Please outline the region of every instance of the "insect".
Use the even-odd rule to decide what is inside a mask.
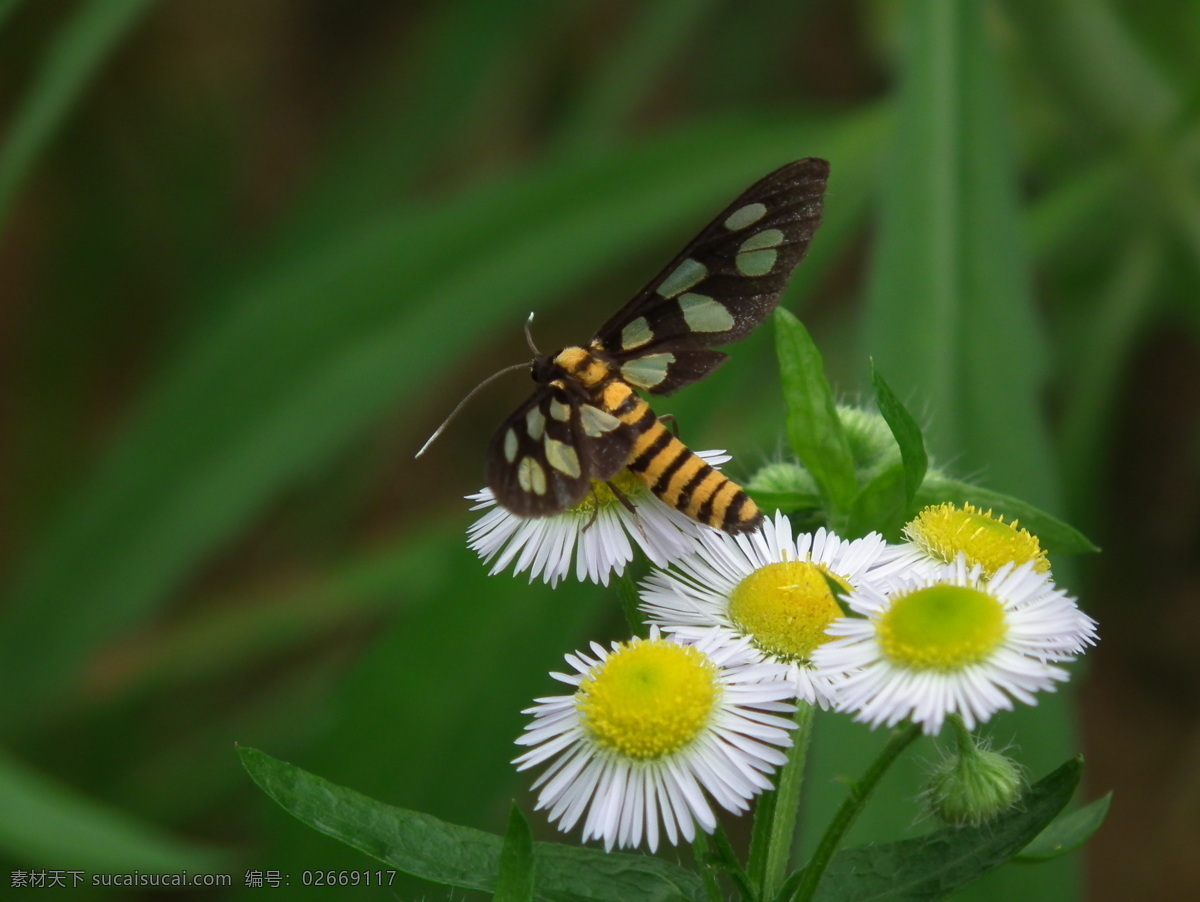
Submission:
[[[700,459],[667,429],[635,389],[666,395],[709,374],[728,358],[711,347],[744,338],[772,312],[820,222],[829,163],[811,158],[788,163],[752,185],[711,221],[668,265],[597,331],[590,343],[535,356],[530,365],[536,389],[499,427],[488,444],[486,478],[498,503],[521,517],[550,516],[582,502],[596,481],[607,481],[627,467],[659,498],[697,521],[734,534],[757,528],[764,517],[740,486]]]

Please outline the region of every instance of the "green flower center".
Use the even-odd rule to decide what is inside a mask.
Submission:
[[[918,589],[896,599],[879,620],[877,633],[883,652],[896,663],[919,669],[952,670],[985,660],[1004,639],[1006,631],[1004,612],[1000,602],[983,591],[970,587],[940,584]]]
[[[824,629],[843,613],[827,583],[827,576],[848,591],[849,584],[820,565],[804,561],[785,561],[768,564],[755,570],[735,587],[730,597],[729,616],[742,634],[749,636],[757,647],[784,660],[795,662],[807,662],[815,649],[829,639]]]
[[[932,557],[950,563],[961,551],[969,566],[980,565],[988,577],[1005,564],[1013,562],[1019,565],[1033,559],[1036,572],[1047,572],[1051,566],[1037,538],[1026,530],[1018,528],[1017,522],[1006,523],[1003,518],[980,510],[969,504],[959,507],[947,503],[925,508],[905,528],[905,535]]]
[[[598,745],[633,759],[654,759],[668,756],[691,743],[711,721],[721,694],[717,666],[699,649],[660,639],[634,639],[620,645],[580,683],[576,696],[576,706],[585,728]]]
[[[590,514],[597,506],[604,507],[620,503],[610,484],[628,498],[633,498],[645,491],[645,484],[628,469],[624,469],[607,481],[591,480],[591,489],[581,502],[571,509],[576,512]]]

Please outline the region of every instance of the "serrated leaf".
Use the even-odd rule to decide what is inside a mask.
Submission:
[[[1089,804],[1057,818],[1015,857],[1014,861],[1025,863],[1036,863],[1056,858],[1079,847],[1098,830],[1108,813],[1112,795],[1109,793]]]
[[[924,479],[928,465],[928,457],[922,432],[916,420],[887,384],[882,375],[872,361],[871,370],[876,403],[898,445],[903,463],[906,506],[910,506]]]
[[[305,824],[404,872],[435,883],[484,892],[496,891],[502,847],[501,837],[483,831],[451,824],[429,815],[389,805],[323,779],[254,749],[238,748],[239,757],[252,778],[275,802]],[[699,876],[666,861],[636,854],[614,853],[550,843],[533,843],[533,856],[537,879],[533,898],[550,902],[607,902],[663,902],[680,899],[701,901],[705,896]]]
[[[777,308],[774,315],[777,352],[784,398],[787,410],[787,435],[792,449],[812,476],[833,514],[847,512],[858,490],[853,459],[824,370],[822,358],[807,330],[797,318],[783,308]]]
[[[970,503],[985,510],[989,509],[1034,534],[1044,549],[1051,553],[1076,554],[1096,552],[1100,549],[1078,530],[1024,501],[1002,493],[939,476],[927,479],[918,495],[918,506],[949,502],[959,505]]]
[[[493,898],[494,902],[529,902],[533,899],[534,885],[533,842],[528,823],[514,802],[511,811],[500,857],[500,867]]]
[[[932,902],[946,897],[1008,861],[1044,829],[1068,803],[1082,775],[1083,763],[1077,758],[1067,762],[1032,787],[1012,810],[977,828],[948,827],[914,839],[885,844],[871,844],[839,853],[834,857],[813,898],[825,902]]]

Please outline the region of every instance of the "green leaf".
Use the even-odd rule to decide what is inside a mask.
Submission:
[[[0,150],[0,227],[6,218],[17,192],[39,156],[53,138],[96,73],[124,36],[134,27],[153,0],[93,0],[78,6],[71,17],[58,29],[33,75],[32,85],[23,93],[20,105],[13,114]],[[11,5],[0,12],[6,15],[11,11]]]
[[[390,806],[311,774],[254,749],[241,748],[237,751],[246,770],[267,795],[303,823],[402,871],[439,884],[486,892],[496,891],[502,848],[500,836],[444,822],[427,814]],[[680,899],[700,901],[705,897],[700,877],[666,861],[641,855],[614,853],[549,843],[533,843],[533,855],[537,881],[533,898],[555,902],[581,902],[585,900],[611,900],[615,902],[661,902]]]
[[[1106,818],[1113,794],[1109,793],[1087,805],[1055,819],[1028,845],[1015,857],[1015,861],[1023,863],[1036,863],[1056,858],[1079,847],[1096,832]]]
[[[854,500],[846,533],[848,537],[858,537],[877,530],[890,541],[898,541],[911,508],[907,495],[907,473],[903,464],[898,463],[884,469],[871,479]]]
[[[1081,777],[1083,765],[1079,758],[1070,760],[1032,787],[1012,810],[977,828],[948,827],[914,839],[885,844],[871,844],[839,853],[834,857],[814,897],[821,902],[932,902],[946,897],[1011,859],[1049,824],[1068,803]]]
[[[924,479],[928,465],[928,458],[920,425],[890,388],[872,360],[871,371],[876,403],[897,442],[903,464],[906,507],[911,508],[913,500]]]
[[[511,809],[500,857],[499,870],[493,902],[529,902],[533,899],[534,885],[533,844],[531,832],[527,821],[514,802]]]
[[[10,859],[59,868],[68,867],[110,872],[138,870],[156,872],[187,870],[198,872],[221,870],[227,861],[222,851],[187,844],[166,834],[162,829],[141,821],[127,813],[84,796],[5,755],[0,755],[0,847]]]
[[[1076,529],[1031,505],[1017,498],[966,483],[931,475],[918,494],[918,506],[951,502],[958,505],[969,503],[985,510],[989,509],[1026,529],[1037,537],[1043,548],[1051,553],[1072,554],[1090,553],[1100,551],[1090,540]]]
[[[857,484],[852,454],[839,418],[831,389],[825,376],[822,358],[806,328],[796,317],[782,307],[775,310],[776,346],[787,416],[786,426],[790,446],[815,481],[833,516],[847,513],[857,492]]]
[[[868,352],[901,395],[919,397],[929,414],[928,447],[941,459],[960,461],[967,472],[987,472],[994,485],[1046,502],[1053,500],[1052,457],[1043,404],[1048,352],[1044,330],[1037,318],[1020,203],[1019,180],[1003,82],[982,3],[907,2],[902,77],[892,158],[885,168],[877,249],[869,286],[866,331]]]
[[[819,507],[821,499],[816,494],[800,492],[781,492],[750,489],[746,488],[747,493],[763,511],[769,511],[778,510],[787,513],[803,510],[812,510]]]

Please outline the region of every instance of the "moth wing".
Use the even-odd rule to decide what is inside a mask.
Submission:
[[[708,349],[746,337],[773,310],[820,223],[829,168],[825,160],[810,158],[787,164],[748,188],[702,229],[667,266],[596,332],[591,349],[619,367],[627,380],[651,392],[666,394],[705,376],[722,363],[726,355]]]

